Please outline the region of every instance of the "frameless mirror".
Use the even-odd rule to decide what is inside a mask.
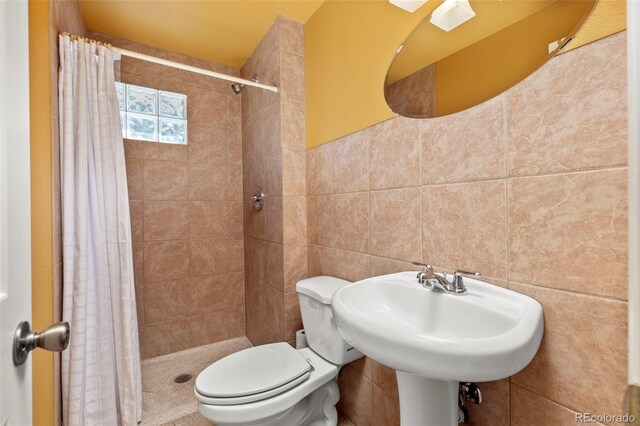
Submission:
[[[430,13],[413,31],[400,47],[388,71],[385,84],[385,98],[392,110],[400,115],[416,118],[438,117],[461,111],[481,103],[503,92],[529,75],[566,47],[593,10],[596,0],[447,0],[443,1],[433,0],[422,6],[435,10],[435,14]],[[441,29],[452,27],[449,31]]]

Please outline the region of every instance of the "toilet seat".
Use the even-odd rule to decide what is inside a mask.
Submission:
[[[263,424],[269,424],[280,425],[289,423],[278,420],[271,424],[269,418],[277,417],[291,409],[298,403],[320,388],[335,380],[339,371],[339,367],[325,360],[309,348],[303,348],[296,350],[311,366],[308,379],[287,390],[266,398],[247,403],[230,404],[226,405],[207,402],[207,398],[194,389],[195,395],[199,402],[199,411],[206,418],[218,424],[240,426]]]
[[[274,343],[246,349],[230,355],[216,362],[203,371],[196,379],[195,388],[200,400],[205,404],[224,405],[233,405],[259,401],[279,394],[299,385],[309,378],[311,367],[309,363],[299,352],[286,343]]]

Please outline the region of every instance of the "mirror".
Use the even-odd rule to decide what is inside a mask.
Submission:
[[[385,83],[385,98],[392,110],[399,115],[416,118],[438,117],[461,111],[481,103],[498,95],[525,78],[566,47],[592,11],[597,0],[446,0],[442,2],[434,0],[423,6],[436,11],[434,20],[431,13],[418,25],[400,47],[388,71]],[[458,25],[447,31],[440,29],[452,25]]]

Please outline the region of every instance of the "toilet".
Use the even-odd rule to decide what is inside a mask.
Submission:
[[[337,412],[335,406],[339,399],[339,391],[336,379],[342,366],[361,357],[361,353],[347,343],[340,335],[332,319],[331,300],[335,292],[350,282],[335,277],[319,276],[299,281],[296,285],[305,333],[309,347],[295,349],[286,343],[275,343],[249,348],[230,355],[214,363],[201,372],[196,379],[194,392],[199,402],[199,412],[218,426],[233,425],[257,425],[290,426],[299,425],[328,426],[337,424]]]

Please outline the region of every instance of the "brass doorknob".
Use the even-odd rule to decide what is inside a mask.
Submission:
[[[63,322],[52,325],[40,332],[32,332],[29,321],[23,321],[18,326],[14,335],[13,350],[13,359],[14,365],[18,366],[24,364],[28,357],[29,352],[36,348],[41,348],[48,351],[60,352],[66,349],[69,343],[70,329],[68,322]]]

